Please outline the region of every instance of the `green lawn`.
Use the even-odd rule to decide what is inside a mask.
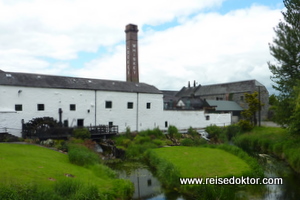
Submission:
[[[48,186],[53,184],[56,181],[64,179],[75,179],[85,184],[92,184],[97,186],[100,190],[105,191],[112,188],[114,179],[111,179],[105,175],[105,173],[99,176],[100,173],[94,174],[93,170],[75,165],[70,163],[67,155],[42,147],[34,145],[13,144],[5,143],[0,143],[0,182],[16,182],[21,184],[24,183],[34,183],[40,186]],[[66,177],[66,174],[70,174],[74,176],[74,178]]]
[[[179,168],[182,177],[212,177],[219,176],[217,177],[232,176],[239,176],[243,175],[243,173],[251,171],[250,166],[241,159],[234,155],[222,150],[218,149],[208,148],[195,147],[191,147],[175,146],[177,147],[159,148],[154,150],[159,156],[172,163]]]

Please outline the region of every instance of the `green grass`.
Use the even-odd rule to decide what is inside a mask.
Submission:
[[[274,127],[256,127],[250,132],[239,136],[235,139],[234,143],[241,148],[246,151],[252,153],[264,153],[276,155],[278,157],[287,161],[294,170],[300,173],[300,146],[299,148],[300,140],[300,135],[290,134],[286,129]]]
[[[110,196],[117,196],[123,191],[119,190],[122,180],[115,179],[111,178],[111,173],[106,173],[110,170],[105,166],[99,165],[94,165],[86,167],[82,167],[77,165],[71,164],[67,155],[42,147],[34,145],[12,144],[0,143],[0,180],[1,184],[11,185],[24,185],[28,184],[37,185],[39,189],[49,190],[49,188],[54,188],[53,190],[58,191],[59,185],[66,185],[61,183],[72,180],[74,182],[69,186],[80,184],[80,187],[88,190],[96,188],[103,194],[108,193],[113,194]],[[66,177],[66,173],[71,175],[74,177]],[[64,188],[70,189],[71,187]]]
[[[177,146],[174,147],[154,149],[158,156],[174,164],[180,171],[182,177],[212,177],[219,176],[217,177],[236,176],[240,176],[251,171],[250,166],[241,159],[236,156],[229,153],[223,150],[219,149],[206,148],[196,147],[187,147]]]

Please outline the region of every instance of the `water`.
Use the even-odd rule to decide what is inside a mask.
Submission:
[[[124,162],[119,164],[110,165],[118,174],[119,178],[126,179],[130,180],[134,185],[135,189],[133,197],[134,200],[167,200],[165,199],[172,200],[185,200],[180,195],[174,191],[170,192],[164,189],[161,184],[151,171],[148,166],[141,163],[133,162]]]
[[[263,166],[266,178],[267,177],[274,177],[283,178],[283,184],[281,185],[266,185],[267,189],[267,191],[265,195],[264,195],[262,199],[265,200],[285,199],[290,200],[298,200],[300,196],[300,175],[296,173],[289,167],[287,163],[284,162],[270,156],[269,156],[262,158],[258,158],[259,163]]]
[[[135,190],[133,198],[135,200],[182,200],[186,199],[179,194],[174,191],[171,192],[164,189],[161,185],[157,178],[153,174],[147,165],[141,163],[123,162],[116,165],[111,165],[111,167],[117,171],[119,175],[119,178],[129,179],[134,185]],[[246,193],[246,195],[249,199],[262,200],[279,200],[283,199],[294,200],[298,200],[300,196],[300,175],[296,173],[284,162],[270,156],[262,158],[257,156],[259,163],[263,166],[265,173],[265,177],[274,177],[283,178],[283,185],[266,185],[266,191],[259,194],[256,192],[253,194]]]

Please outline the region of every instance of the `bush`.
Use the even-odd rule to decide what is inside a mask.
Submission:
[[[63,151],[67,151],[67,144],[65,140],[54,140],[54,147],[59,150]]]
[[[206,129],[205,129],[208,134],[209,132],[209,139],[210,137],[211,142],[218,143],[227,142],[227,137],[225,131],[225,129],[217,126],[216,125],[213,125],[206,127]]]
[[[78,139],[82,139],[82,140],[91,138],[91,135],[88,129],[86,128],[77,128],[79,129],[74,129],[73,132],[73,136]]]
[[[171,126],[168,127],[168,133],[171,137],[175,136],[173,135],[178,133],[178,131],[177,127],[171,125]]]
[[[138,135],[134,138],[133,142],[136,144],[143,144],[147,142],[150,142],[151,140],[152,139],[148,136],[144,136]]]
[[[231,139],[237,136],[241,133],[242,130],[240,126],[236,125],[230,125],[225,128],[225,133],[229,141],[233,140]]]
[[[189,138],[184,138],[186,139],[182,139],[181,142],[181,146],[194,146],[194,141],[193,140]]]
[[[193,137],[196,138],[194,137],[199,137],[199,133],[191,127],[190,126],[187,133]]]
[[[241,120],[238,122],[238,126],[240,126],[241,130],[245,132],[250,131],[254,128],[252,124],[251,125],[250,121],[246,120]]]
[[[82,145],[78,144],[69,144],[68,147],[68,153],[69,161],[74,164],[81,166],[85,166],[92,165],[99,163],[100,163],[100,159],[98,155],[97,154],[86,147]]]
[[[126,158],[132,160],[138,160],[144,158],[144,152],[149,149],[158,147],[153,143],[149,142],[141,144],[133,144],[128,147],[125,154],[126,154]]]

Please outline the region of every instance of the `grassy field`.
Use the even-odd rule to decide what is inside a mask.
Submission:
[[[56,183],[70,180],[80,183],[80,187],[91,186],[95,188],[103,194],[108,193],[119,196],[118,191],[121,191],[122,183],[123,180],[119,180],[111,177],[112,173],[108,173],[110,169],[100,164],[86,167],[82,167],[77,165],[71,164],[69,160],[68,155],[42,147],[34,145],[0,143],[0,183],[9,185],[10,184],[24,185],[26,184],[37,185],[39,189],[48,189],[57,187]]]
[[[219,176],[217,177],[230,176],[240,176],[247,172],[251,170],[250,166],[241,159],[236,156],[229,153],[220,149],[205,148],[197,147],[191,147],[175,146],[177,147],[161,148],[153,150],[157,153],[157,155],[168,161],[172,163],[180,170],[181,176],[186,177],[212,177]]]

